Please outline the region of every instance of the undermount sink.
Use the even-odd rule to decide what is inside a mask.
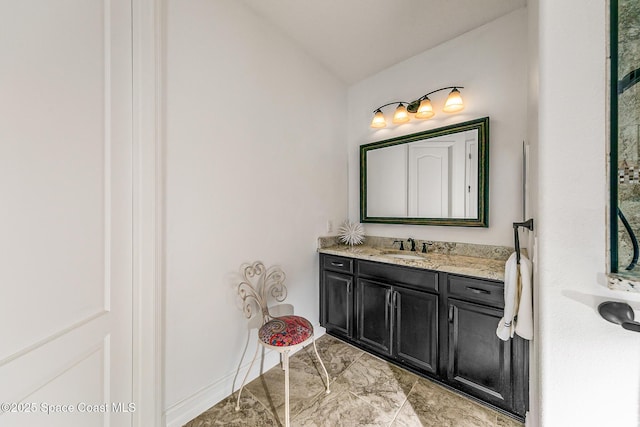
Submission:
[[[384,255],[388,257],[399,259],[412,260],[424,260],[425,258],[421,256],[417,255],[406,254],[396,253],[385,253]]]

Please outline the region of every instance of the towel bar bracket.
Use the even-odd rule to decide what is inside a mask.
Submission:
[[[513,223],[513,227],[517,229],[519,227],[523,227],[529,229],[531,232],[533,229],[533,220],[532,218],[528,220],[523,222],[515,222]]]
[[[514,234],[514,239],[516,255],[516,259],[518,264],[520,263],[520,250],[519,237],[518,228],[521,227],[526,228],[531,231],[534,229],[533,223],[533,219],[532,218],[528,220],[523,222],[513,222]]]

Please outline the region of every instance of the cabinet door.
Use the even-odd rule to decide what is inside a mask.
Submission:
[[[428,293],[399,288],[395,288],[392,297],[392,303],[395,309],[394,344],[394,356],[401,362],[413,365],[419,368],[433,373],[437,373],[438,343],[438,296]]]
[[[503,313],[501,309],[450,299],[448,300],[449,340],[448,365],[447,370],[448,381],[460,389],[505,409],[510,409],[512,401],[511,370],[511,341],[506,342],[499,339],[495,333],[498,322]]]
[[[363,279],[359,279],[357,283],[358,288],[357,293],[357,311],[358,315],[357,334],[357,338],[360,343],[386,355],[391,355],[391,286],[373,281]]]
[[[347,337],[352,337],[353,328],[352,324],[353,314],[353,280],[352,276],[328,271],[324,271],[323,276],[323,293],[322,300],[323,310],[322,314],[323,326],[329,331]]]

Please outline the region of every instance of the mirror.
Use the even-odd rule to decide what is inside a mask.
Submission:
[[[610,111],[610,178],[611,182],[610,223],[611,272],[616,273],[635,281],[640,280],[640,250],[638,242],[640,238],[640,87],[640,52],[638,48],[638,23],[640,19],[640,4],[634,0],[613,0],[609,3],[611,8],[610,45],[611,56]]]
[[[489,117],[368,144],[360,146],[360,221],[364,223],[386,223],[488,227]]]

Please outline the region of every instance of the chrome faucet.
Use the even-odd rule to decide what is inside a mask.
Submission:
[[[412,238],[408,238],[408,240],[407,241],[411,243],[411,251],[414,252],[416,251],[415,240]]]

